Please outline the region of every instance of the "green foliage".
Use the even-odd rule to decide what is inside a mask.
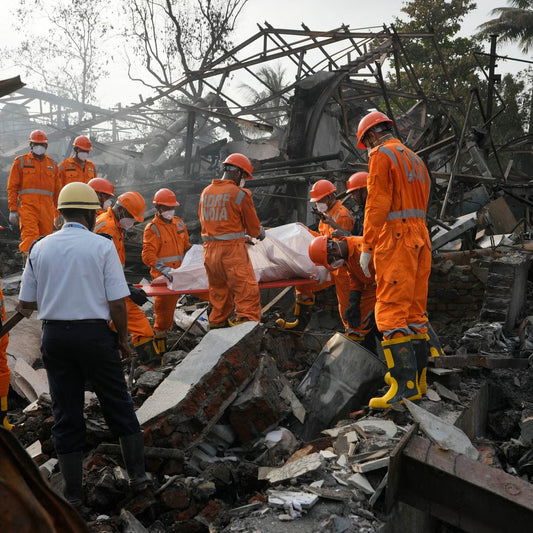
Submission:
[[[499,40],[503,42],[517,42],[521,47],[524,54],[527,54],[533,47],[533,0],[508,0],[509,7],[502,7],[494,9],[490,13],[496,17],[478,26],[479,30],[478,36],[485,37],[495,34],[499,36]]]

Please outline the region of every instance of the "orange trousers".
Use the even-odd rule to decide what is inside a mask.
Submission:
[[[153,328],[156,333],[169,331],[173,325],[174,313],[179,296],[180,295],[167,295],[163,296],[154,296],[154,311],[155,317],[154,328]]]
[[[350,285],[350,280],[348,271],[346,267],[343,266],[331,272],[330,271],[332,281],[326,282],[320,285],[316,282],[296,287],[296,298],[307,299],[305,298],[314,299],[314,293],[327,288],[334,284],[336,289],[338,304],[338,308],[341,319],[346,330],[350,328],[347,322],[344,318],[344,314],[349,305]]]
[[[33,242],[40,237],[51,234],[53,230],[54,213],[55,211],[51,197],[39,194],[23,194],[21,202],[18,211],[21,236],[22,241],[19,245],[20,252],[28,252]]]
[[[395,330],[408,328],[421,334],[427,332],[427,319],[426,312],[428,285],[428,281],[431,269],[431,245],[426,226],[422,221],[411,221],[404,222],[400,221],[393,223],[388,223],[386,229],[382,230],[381,236],[382,240],[376,248],[374,260],[377,288],[376,294],[377,298],[375,313],[377,326],[384,336],[388,336]]]
[[[152,328],[146,316],[140,307],[131,300],[131,298],[127,297],[126,302],[128,318],[128,331],[132,337],[132,341],[135,345],[141,338],[150,338],[154,336]]]
[[[209,320],[212,324],[222,323],[232,316],[234,306],[237,320],[247,319],[251,321],[261,322],[261,313],[260,294],[254,271],[244,242],[236,241],[212,241],[204,243],[204,264],[209,284],[209,297],[212,307]]]

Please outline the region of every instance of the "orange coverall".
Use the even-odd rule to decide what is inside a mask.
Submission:
[[[250,191],[239,187],[231,180],[214,179],[211,184],[203,190],[200,198],[199,213],[204,251],[204,264],[209,284],[209,297],[213,308],[209,317],[210,324],[222,324],[232,315],[234,304],[237,321],[245,319],[259,322],[261,318],[260,294],[254,271],[247,252],[245,233],[252,237],[257,237],[261,230],[261,224],[257,216]]]
[[[338,307],[341,319],[346,329],[350,328],[344,317],[344,313],[348,307],[350,288],[350,280],[347,268],[343,266],[330,273],[332,281],[335,285],[338,302]],[[347,208],[343,206],[339,200],[334,205],[328,212],[335,222],[344,229],[351,232],[354,225],[354,220],[353,216]],[[296,299],[306,300],[307,299],[314,299],[313,293],[329,287],[332,283],[324,283],[320,285],[315,283],[308,285],[304,285],[296,288]],[[317,236],[324,235],[330,238],[334,230],[330,225],[322,221],[319,221],[318,234],[311,232]]]
[[[126,258],[123,234],[123,230],[110,207],[96,219],[96,223],[94,229],[94,233],[105,233],[111,236],[117,250],[122,265],[124,265]],[[128,317],[128,331],[131,335],[133,344],[137,344],[140,339],[145,338],[151,338],[154,336],[152,328],[147,318],[139,306],[128,297],[126,302]]]
[[[52,233],[58,195],[61,188],[61,182],[57,163],[46,154],[41,161],[31,153],[16,157],[11,168],[7,186],[9,211],[18,211],[22,242],[19,245],[19,251],[27,253],[32,243],[38,238]]]
[[[153,280],[162,275],[154,266],[158,259],[171,268],[178,268],[181,264],[184,256],[190,245],[187,228],[181,218],[174,216],[171,221],[165,221],[156,214],[153,219],[145,228],[143,236],[143,245],[142,258],[144,263],[151,268],[150,272]],[[173,315],[179,295],[170,295],[168,296],[154,296],[154,305],[155,320],[154,327],[154,332],[165,332],[170,329],[173,323]]]
[[[77,162],[75,160],[73,156],[67,159],[66,159],[59,165],[59,169],[61,178],[61,187],[64,187],[67,183],[78,182],[87,183],[93,178],[97,177],[97,172],[94,164],[87,159],[83,167]]]
[[[369,333],[372,327],[365,327],[365,320],[374,308],[376,303],[376,293],[375,270],[371,263],[369,267],[371,277],[367,278],[364,274],[359,264],[363,243],[362,237],[353,236],[344,238],[348,245],[348,257],[345,261],[345,265],[349,275],[349,287],[350,291],[357,291],[361,292],[360,308],[361,318],[361,325],[354,330],[350,328],[352,332],[361,337]]]
[[[0,397],[7,396],[9,391],[10,377],[11,373],[7,361],[7,348],[9,340],[9,333],[0,338]],[[6,314],[3,295],[2,291],[0,286],[0,317],[3,323],[6,318]]]
[[[369,160],[368,195],[365,212],[363,243],[362,251],[372,253],[376,272],[377,300],[375,311],[377,327],[387,339],[396,330],[408,335],[410,330],[422,334],[427,332],[426,308],[428,283],[431,267],[431,244],[425,221],[426,211],[430,188],[429,176],[425,165],[420,158],[397,139],[389,139],[383,144],[372,149]]]

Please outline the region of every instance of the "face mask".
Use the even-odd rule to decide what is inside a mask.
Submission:
[[[328,207],[326,203],[323,203],[317,202],[316,205],[318,211],[322,213],[326,212],[328,209]]]
[[[344,264],[344,259],[338,259],[329,264],[332,269],[336,269],[340,267]]]
[[[86,161],[88,154],[87,152],[82,152],[80,150],[77,154],[78,159],[80,159],[82,161]]]
[[[104,209],[108,209],[108,208],[113,206],[113,202],[114,203],[112,198],[109,198],[105,200],[102,207]]]
[[[172,220],[173,217],[175,212],[173,208],[172,210],[170,210],[162,211],[160,214],[161,217],[167,220]]]
[[[125,230],[127,230],[131,228],[134,224],[135,223],[135,219],[131,218],[128,218],[124,217],[126,218],[121,218],[119,221],[120,226]]]
[[[367,149],[367,153],[369,157],[372,149],[372,148],[368,147]]]
[[[241,178],[239,185],[239,187],[243,188],[244,186],[245,188],[245,179],[243,178]]]
[[[36,155],[41,155],[45,154],[46,150],[46,147],[42,145],[35,145],[34,147],[33,145],[32,152]]]

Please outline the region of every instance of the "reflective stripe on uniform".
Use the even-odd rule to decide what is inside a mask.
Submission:
[[[157,236],[159,239],[160,237],[160,233],[157,227],[153,224],[151,224],[150,226],[150,230],[151,228]]]
[[[407,177],[408,183],[411,183],[415,178],[423,183],[425,182],[426,169],[424,164],[417,154],[409,150],[402,146],[395,147],[398,151],[400,160],[403,165],[403,171],[405,176]],[[397,154],[391,149],[383,145],[377,148],[379,152],[383,153],[389,157],[398,168],[400,165]],[[408,160],[411,164],[411,170],[408,169]]]
[[[246,194],[243,190],[240,190],[235,199],[235,203],[236,205],[240,205]]]
[[[173,256],[170,256],[157,258],[160,260],[164,262],[168,262],[181,261],[183,260],[184,255],[177,255]]]
[[[48,196],[54,196],[53,192],[47,190],[35,189],[24,189],[19,192],[19,195],[28,194],[40,194]]]
[[[387,217],[388,221],[392,220],[412,218],[420,218],[425,219],[425,211],[418,209],[409,209],[405,210],[390,212]]]
[[[104,221],[94,226],[93,232],[95,232],[96,234],[97,230],[98,230],[106,225],[106,222]]]
[[[215,241],[225,241],[234,240],[242,238],[245,238],[245,233],[243,232],[238,232],[234,233],[230,233],[213,236],[206,236],[202,235],[202,241],[204,242]]]

